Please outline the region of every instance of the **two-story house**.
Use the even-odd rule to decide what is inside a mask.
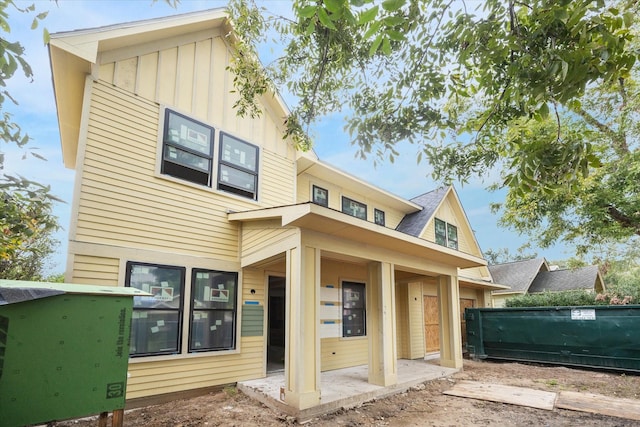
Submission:
[[[223,9],[52,35],[49,47],[64,163],[76,171],[66,277],[69,282],[136,287],[154,295],[136,298],[133,310],[127,399],[171,394],[264,377],[273,369],[285,369],[285,403],[301,410],[320,404],[320,372],[345,367],[368,364],[370,383],[388,386],[396,383],[398,358],[423,358],[427,352],[439,351],[442,366],[462,367],[460,304],[490,305],[489,273],[455,191],[449,187],[407,201],[320,161],[313,152],[297,152],[292,142],[283,138],[288,110],[276,93],[261,97],[262,115],[257,118],[239,118],[232,107],[237,98],[228,66],[233,59],[233,31]]]

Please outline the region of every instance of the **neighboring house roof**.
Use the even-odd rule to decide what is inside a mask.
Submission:
[[[532,259],[488,266],[490,272],[494,282],[495,283],[511,286],[509,290],[494,291],[494,294],[509,293],[527,293],[537,275],[542,271],[548,271],[548,266],[545,258]]]
[[[604,289],[602,278],[596,265],[574,269],[567,269],[551,271],[544,271],[539,273],[533,283],[529,288],[529,293],[548,291],[555,291],[576,290],[580,289],[601,291]]]
[[[419,237],[422,233],[425,227],[449,191],[451,187],[442,187],[411,199],[411,202],[423,207],[422,210],[405,216],[401,221],[396,228],[396,230],[415,237]]]

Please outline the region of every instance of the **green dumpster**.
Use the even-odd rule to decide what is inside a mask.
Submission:
[[[149,295],[135,288],[0,280],[0,426],[5,427],[41,423],[96,414],[124,408],[133,295]]]
[[[467,350],[474,359],[497,359],[536,362],[640,372],[640,305],[621,305],[617,306],[550,307],[520,308],[466,308],[465,314],[467,337]]]

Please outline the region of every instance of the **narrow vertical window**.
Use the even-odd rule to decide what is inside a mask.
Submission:
[[[374,209],[374,220],[375,224],[383,226],[385,225],[385,212],[381,210],[377,209]]]
[[[342,282],[343,312],[342,320],[343,328],[343,337],[366,336],[366,312],[365,287],[365,283],[347,282]]]
[[[175,354],[180,352],[181,342],[181,330],[183,306],[182,298],[184,286],[185,269],[180,267],[128,262],[126,271],[125,284],[152,294],[151,296],[135,296],[132,316],[130,356],[147,356],[152,355]]]

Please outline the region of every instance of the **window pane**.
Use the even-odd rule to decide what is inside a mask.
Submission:
[[[328,205],[328,190],[318,187],[314,185],[313,188],[313,202],[320,205],[327,207]]]
[[[343,337],[358,336],[362,336],[366,335],[365,330],[365,326],[366,322],[364,310],[348,310],[344,309],[343,312]]]
[[[168,308],[179,309],[181,305],[181,292],[183,280],[183,272],[180,268],[140,265],[131,265],[130,277],[128,285],[152,294],[149,298],[145,296],[140,297],[134,296],[134,308]]]
[[[367,208],[365,204],[352,200],[346,197],[342,197],[342,212],[358,218],[366,220],[367,216]]]
[[[453,225],[449,224],[447,224],[448,246],[449,247],[455,249],[459,248],[458,247],[458,242],[457,227]]]
[[[234,322],[235,317],[233,311],[203,310],[194,310],[192,317],[192,326],[190,346],[190,350],[194,351],[212,349],[229,349],[234,348],[234,333],[235,329]]]
[[[374,212],[374,221],[376,224],[384,226],[385,224],[385,212],[377,209],[375,209]]]
[[[435,239],[437,244],[441,245],[446,246],[447,243],[446,238],[446,223],[443,221],[436,218],[434,222],[435,224]]]
[[[231,167],[227,165],[221,164],[220,167],[220,183],[238,188],[255,194],[256,182],[257,176]]]
[[[251,171],[257,171],[257,147],[232,137],[226,134],[221,134],[221,140],[222,148],[221,157],[222,161],[227,162]]]
[[[209,159],[184,151],[170,145],[166,145],[165,148],[164,158],[165,160],[181,164],[208,173],[210,169],[211,164]]]
[[[192,292],[193,304],[194,309],[200,309],[204,308],[215,309],[228,309],[235,310],[237,273],[229,273],[194,270],[195,278]]]
[[[213,128],[178,114],[168,109],[165,124],[165,130],[164,141],[170,143],[178,145],[211,157],[213,138]]]
[[[140,355],[152,353],[160,353],[165,354],[178,352],[179,332],[180,321],[179,318],[179,311],[175,310],[170,311],[162,310],[134,310],[132,316],[131,336],[130,355]]]

